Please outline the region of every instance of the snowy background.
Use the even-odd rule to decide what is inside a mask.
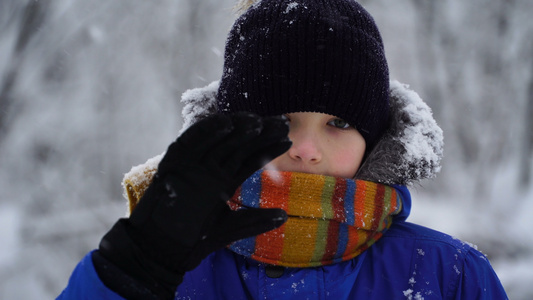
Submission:
[[[61,292],[77,262],[89,251],[97,246],[99,239],[126,210],[120,184],[123,174],[147,159],[164,151],[181,127],[179,97],[186,89],[205,85],[220,78],[225,37],[234,18],[232,7],[235,0],[90,0],[1,0],[0,8],[0,299],[52,299]],[[477,245],[491,260],[511,298],[517,300],[533,299],[533,175],[533,1],[529,0],[368,0],[361,2],[374,16],[383,34],[392,77],[410,85],[433,108],[435,117],[444,130],[446,146],[442,172],[437,179],[413,187],[414,207],[411,220],[446,232]]]

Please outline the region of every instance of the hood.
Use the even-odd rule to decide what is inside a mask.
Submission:
[[[394,80],[390,82],[389,98],[390,97],[391,112],[388,129],[365,159],[355,178],[392,185],[408,185],[420,180],[435,177],[441,168],[440,164],[443,153],[443,132],[434,119],[430,108],[423,101],[416,92],[410,90],[408,86]],[[188,90],[183,94],[182,99],[184,106],[182,113],[184,124],[180,134],[190,126],[202,118],[212,114],[216,113],[216,95],[218,87],[218,82],[214,82],[203,88]]]
[[[390,84],[389,96],[390,96],[391,113],[387,130],[371,152],[367,155],[355,178],[396,186],[404,201],[404,211],[401,216],[407,217],[411,204],[409,192],[405,187],[423,179],[435,177],[441,168],[440,164],[443,152],[443,134],[441,129],[433,118],[431,110],[414,91],[410,90],[408,86],[394,80]],[[186,91],[182,96],[183,108],[182,112],[183,124],[180,135],[188,128],[199,120],[217,112],[217,93],[219,82],[215,81],[207,86]],[[151,180],[163,155],[163,153],[138,166],[133,167],[123,178],[124,197],[130,201],[130,212],[140,199]]]

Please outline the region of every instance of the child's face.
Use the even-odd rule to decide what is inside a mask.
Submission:
[[[360,165],[365,152],[366,144],[364,139],[358,131],[343,120],[331,115],[320,113],[301,112],[285,114],[290,124],[289,138],[293,141],[293,145],[289,150],[266,165],[264,169],[272,169],[280,171],[290,171],[316,174],[347,178],[353,178]]]

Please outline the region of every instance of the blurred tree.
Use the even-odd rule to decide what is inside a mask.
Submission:
[[[23,58],[23,54],[30,40],[38,31],[45,19],[46,13],[47,2],[39,1],[30,1],[25,4],[13,1],[8,1],[0,3],[0,10],[2,14],[11,14],[2,16],[2,28],[16,28],[20,27],[17,36],[13,51],[9,60],[9,65],[0,83],[0,144],[2,143],[3,137],[8,130],[10,120],[14,120],[17,114],[13,109],[15,100],[12,94],[12,90],[18,76],[18,68]],[[16,18],[21,14],[21,19]]]
[[[520,177],[520,188],[525,191],[529,188],[532,180],[533,154],[533,59],[531,59],[531,70],[529,82],[528,86],[527,97],[524,122],[524,139],[522,143],[522,147],[520,155],[519,163]],[[530,40],[531,53],[533,53],[533,42]]]
[[[120,184],[124,172],[163,151],[179,132],[180,94],[187,89],[207,84],[219,77],[222,69],[221,52],[213,49],[221,48],[232,20],[231,7],[233,0],[167,0],[71,1],[67,0],[45,1],[0,0],[0,154],[0,188],[3,194],[0,204],[13,203],[22,221],[17,227],[7,226],[7,230],[16,231],[21,249],[16,249],[17,257],[11,261],[0,261],[0,299],[50,299],[55,297],[65,285],[77,261],[98,244],[99,239],[116,219],[124,215],[126,208]]]
[[[524,117],[515,113],[525,108],[523,99],[524,89],[527,85],[524,79],[517,70],[523,69],[523,61],[530,61],[531,53],[518,51],[529,41],[523,27],[531,26],[531,22],[526,21],[521,13],[532,5],[524,0],[474,0],[466,2],[457,0],[446,1],[412,0],[416,11],[418,37],[416,41],[416,50],[419,54],[420,72],[424,77],[420,92],[433,110],[437,120],[445,132],[446,146],[444,167],[441,181],[445,190],[457,184],[454,179],[458,167],[469,174],[471,179],[471,193],[490,193],[495,179],[494,173],[516,159],[517,150],[514,133],[519,131],[524,122]]]
[[[417,52],[422,72],[426,72],[431,76],[426,76],[420,92],[425,96],[425,100],[432,108],[438,121],[444,118],[443,98],[444,100],[442,84],[444,84],[442,74],[442,60],[439,58],[441,51],[447,51],[441,48],[440,33],[444,28],[441,28],[443,7],[443,1],[413,0],[414,6],[416,10],[417,22],[418,26],[415,28],[418,32],[416,41],[417,43],[413,50]]]

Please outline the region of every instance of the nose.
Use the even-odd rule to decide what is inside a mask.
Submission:
[[[291,130],[289,137],[293,143],[291,147],[288,151],[288,154],[292,159],[306,163],[314,164],[319,163],[322,159],[322,154],[317,136],[310,130]]]

